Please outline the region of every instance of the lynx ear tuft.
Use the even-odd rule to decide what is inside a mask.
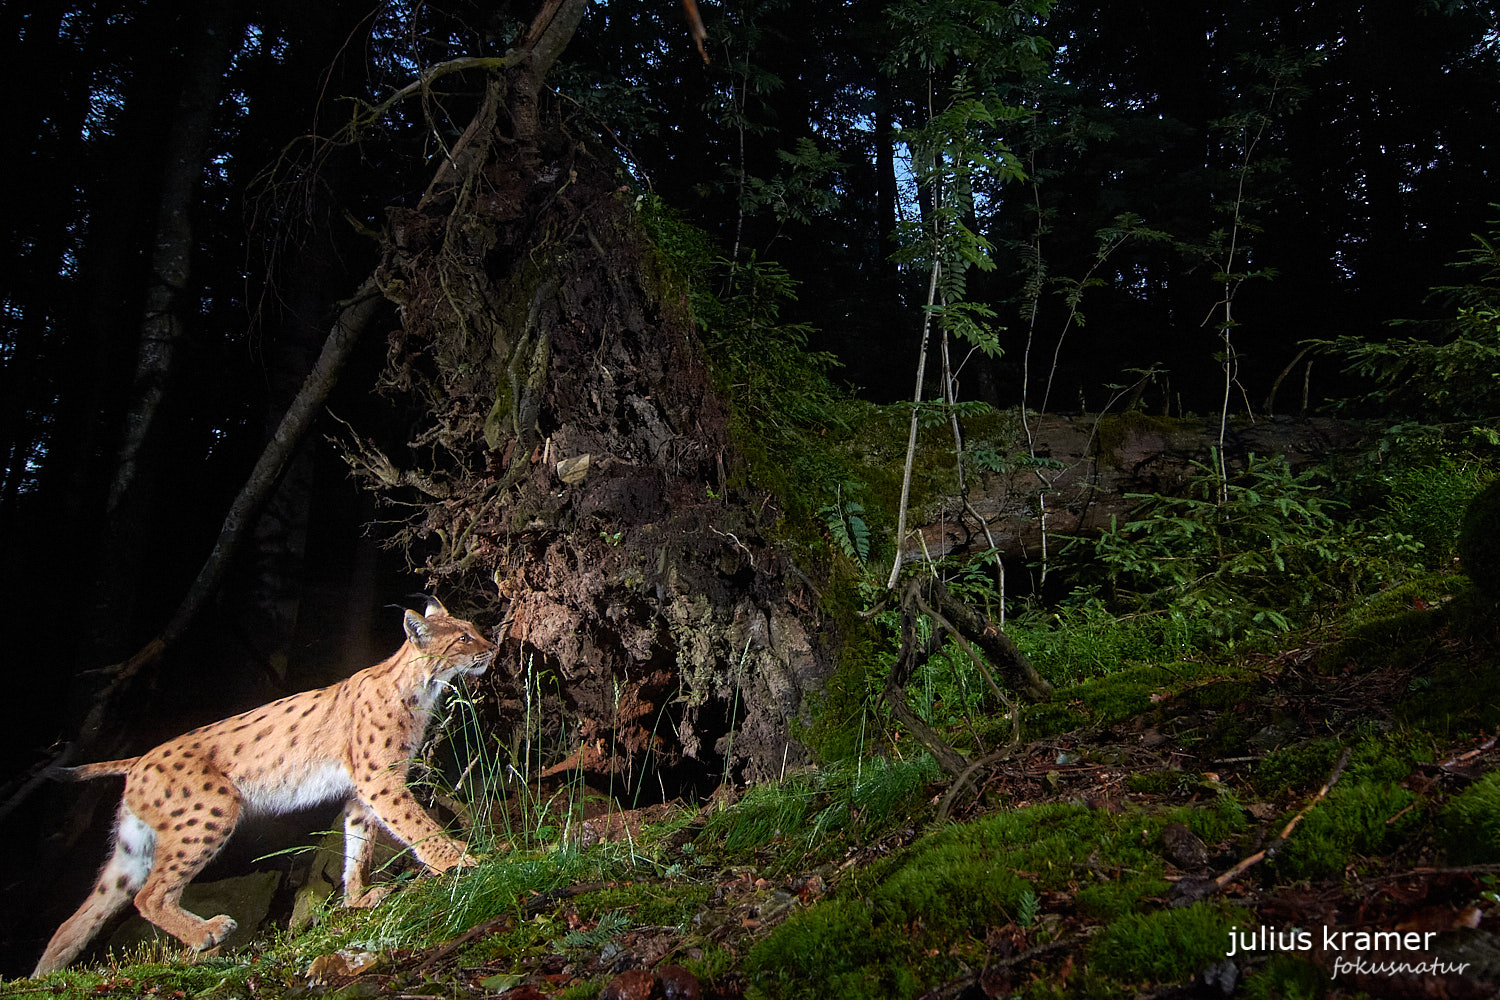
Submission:
[[[434,616],[451,617],[448,611],[435,596],[417,593],[407,595],[409,599],[415,602],[421,602],[425,603],[424,615],[429,618]]]
[[[413,611],[407,610],[404,614],[404,630],[409,640],[420,650],[425,650],[432,639],[432,628],[425,618]]]

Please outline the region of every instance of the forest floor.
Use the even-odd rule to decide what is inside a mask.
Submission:
[[[701,807],[666,805],[554,829],[539,811],[530,832],[554,844],[501,851],[459,876],[412,880],[371,912],[324,907],[312,930],[267,932],[236,954],[187,960],[168,943],[37,981],[0,982],[0,996],[197,997],[693,998],[1012,997],[1492,997],[1500,994],[1500,634],[1461,576],[1434,575],[1376,596],[1272,647],[1212,655],[1149,655],[1054,680],[1054,699],[1022,710],[1020,741],[980,756],[965,782],[945,781],[926,755],[898,740],[880,756],[786,776],[779,784],[723,792]]]

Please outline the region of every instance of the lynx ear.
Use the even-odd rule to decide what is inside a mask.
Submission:
[[[442,603],[436,597],[430,596],[426,596],[425,617],[431,618],[435,616],[447,617],[451,617],[449,613]]]
[[[407,610],[404,614],[404,630],[410,642],[420,650],[425,650],[432,638],[432,630],[425,618],[413,611]]]

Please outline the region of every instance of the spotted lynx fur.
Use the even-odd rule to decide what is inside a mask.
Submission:
[[[369,905],[378,897],[364,885],[376,823],[407,844],[427,867],[438,872],[473,863],[464,843],[449,838],[425,812],[406,787],[408,761],[422,741],[434,704],[447,683],[458,676],[483,673],[495,649],[470,623],[454,618],[433,598],[422,615],[407,610],[403,619],[407,640],[395,655],[332,686],[295,695],[187,733],[138,757],[66,769],[75,780],[123,773],[126,783],[114,833],[114,849],[87,901],[53,935],[33,974],[40,975],[68,966],[105,922],[132,899],[142,916],[195,950],[213,948],[235,930],[235,920],[223,914],[205,920],[180,907],[182,890],[221,848],[245,812],[282,813],[333,800],[345,801],[345,905]]]

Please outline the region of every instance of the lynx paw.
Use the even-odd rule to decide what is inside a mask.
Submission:
[[[229,916],[221,914],[205,921],[203,939],[197,946],[195,950],[202,951],[213,948],[223,941],[237,929],[237,922]]]
[[[371,887],[353,896],[346,897],[345,904],[347,908],[370,908],[375,906],[379,903],[389,894],[393,887],[392,883],[386,883]]]

